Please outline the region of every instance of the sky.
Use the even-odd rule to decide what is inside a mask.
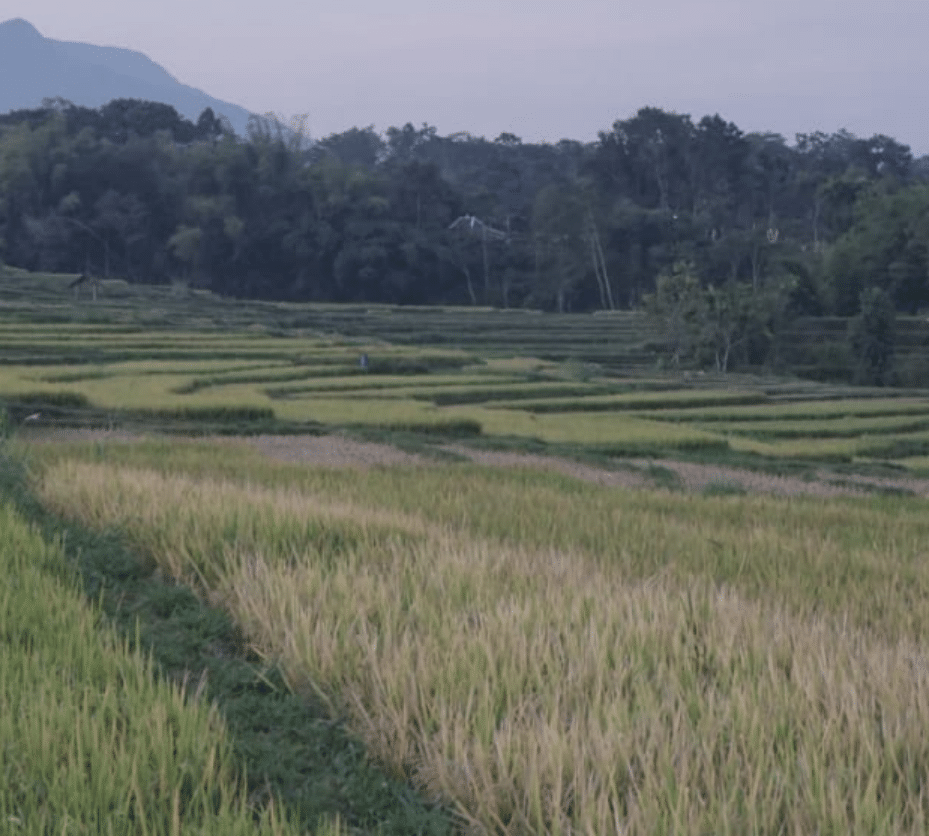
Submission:
[[[533,142],[555,142],[564,138],[589,142],[645,105],[688,114],[695,120],[716,113],[745,131],[773,131],[793,142],[795,134],[846,129],[864,138],[882,133],[910,146],[916,156],[929,154],[929,0],[894,0],[886,5],[869,0],[575,0],[460,0],[454,3],[431,0],[223,0],[79,0],[0,0],[0,21],[22,16],[46,37],[140,50],[184,83],[257,112],[286,117],[306,113],[310,135],[317,138],[356,127],[429,123],[442,135],[463,131],[491,139],[506,131]]]

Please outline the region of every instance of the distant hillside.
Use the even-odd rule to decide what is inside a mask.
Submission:
[[[83,43],[59,41],[46,38],[30,23],[22,19],[13,19],[0,24],[0,112],[40,106],[43,98],[61,97],[81,106],[98,107],[114,99],[127,98],[161,102],[174,106],[180,114],[194,121],[205,108],[210,107],[217,116],[226,116],[239,136],[244,135],[250,113],[240,106],[215,99],[202,91],[183,84],[141,52],[115,47],[104,47]]]

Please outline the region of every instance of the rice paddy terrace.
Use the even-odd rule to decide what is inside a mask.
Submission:
[[[319,433],[338,430],[450,437],[503,447],[546,448],[579,456],[708,455],[752,463],[799,461],[891,466],[920,470],[929,462],[929,400],[924,390],[872,390],[783,379],[658,373],[647,322],[635,313],[560,316],[518,311],[240,303],[199,292],[104,282],[96,300],[71,295],[67,277],[15,274],[4,280],[0,322],[0,399],[8,405],[14,423],[31,427],[84,426],[206,433]]]
[[[871,390],[782,378],[660,373],[648,347],[655,337],[637,315],[559,316],[510,311],[241,303],[187,291],[104,282],[96,299],[72,296],[66,276],[11,274],[0,285],[0,401],[15,439],[0,446],[0,817],[16,833],[416,834],[929,833],[929,645],[929,521],[929,397],[924,389]]]

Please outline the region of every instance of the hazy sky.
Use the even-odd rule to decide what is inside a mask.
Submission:
[[[746,131],[776,130],[792,142],[797,132],[849,130],[863,137],[882,132],[910,146],[917,155],[929,153],[929,0],[894,0],[886,5],[866,0],[573,0],[569,3],[520,0],[341,0],[337,2],[160,0],[148,3],[111,0],[0,0],[0,20],[23,16],[47,37],[140,49],[182,82],[260,113],[309,114],[308,127],[315,137],[373,123],[380,132],[392,125],[430,123],[443,135],[463,130],[492,139],[505,130],[531,141],[594,140],[599,132],[647,104],[699,117],[717,112]]]

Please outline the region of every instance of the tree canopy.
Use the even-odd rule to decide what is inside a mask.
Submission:
[[[716,113],[698,119],[648,106],[600,133],[596,142],[529,143],[507,132],[491,140],[462,133],[442,137],[432,125],[391,127],[382,136],[371,125],[313,140],[270,119],[254,118],[244,138],[208,109],[193,123],[167,105],[121,98],[94,110],[58,99],[0,116],[0,259],[23,268],[117,276],[136,282],[184,281],[228,295],[273,299],[522,306],[568,311],[637,307],[651,294],[660,299],[683,273],[701,290],[701,311],[716,318],[714,342],[722,366],[749,350],[740,333],[757,320],[759,300],[777,300],[778,312],[852,316],[860,313],[864,291],[879,288],[899,311],[915,311],[929,304],[929,162],[887,136],[859,138],[845,131],[797,135],[793,143],[774,133],[745,133]]]

